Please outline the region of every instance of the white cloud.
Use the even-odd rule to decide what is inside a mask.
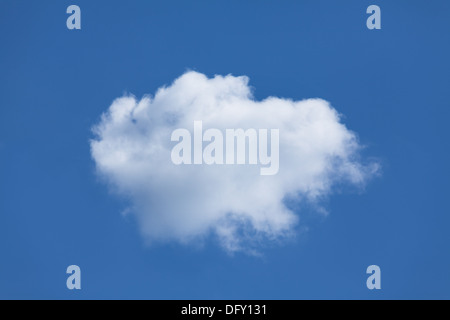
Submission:
[[[142,233],[148,241],[177,240],[181,242],[188,242],[200,239],[212,233],[217,236],[222,246],[228,251],[249,250],[261,239],[275,240],[290,234],[299,220],[298,215],[287,208],[283,200],[290,198],[314,202],[331,193],[334,184],[344,182],[361,186],[376,172],[378,166],[375,162],[364,166],[358,159],[359,145],[355,135],[342,124],[338,113],[325,100],[311,99],[299,101],[270,97],[262,101],[255,101],[252,96],[247,77],[219,76],[209,79],[201,73],[187,72],[173,82],[171,86],[159,88],[154,97],[146,96],[138,102],[132,95],[116,99],[94,128],[96,138],[91,141],[91,151],[99,172],[115,191],[129,199],[131,206],[129,211],[137,218]],[[223,130],[230,128],[255,128],[280,129],[280,163],[278,175],[260,176],[259,166],[243,165],[176,165],[171,162],[171,151],[176,142],[170,141],[172,131],[178,128],[192,129],[194,120],[203,120],[203,128],[217,128]]]

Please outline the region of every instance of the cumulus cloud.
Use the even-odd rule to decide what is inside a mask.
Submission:
[[[287,199],[316,203],[333,191],[333,185],[344,183],[361,186],[377,171],[378,165],[374,163],[363,164],[359,156],[360,146],[355,134],[342,123],[338,112],[326,101],[319,99],[309,99],[300,101],[271,97],[258,102],[253,98],[248,77],[227,75],[208,78],[201,73],[189,71],[177,78],[171,85],[159,88],[154,96],[146,96],[139,100],[132,96],[124,96],[115,100],[94,128],[95,137],[91,142],[91,152],[99,174],[104,177],[112,189],[130,201],[129,212],[135,216],[143,236],[151,242],[176,240],[185,243],[214,235],[227,251],[250,250],[262,241],[279,239],[291,234],[299,220],[299,213],[291,211],[286,204]],[[175,165],[171,159],[171,152],[176,142],[171,141],[171,133],[178,128],[186,128],[192,132],[194,121],[203,122],[204,129],[215,128],[224,131],[231,128],[279,129],[279,172],[274,175],[260,175],[260,166],[248,165]]]

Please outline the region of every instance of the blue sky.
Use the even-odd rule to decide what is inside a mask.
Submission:
[[[164,299],[372,299],[449,298],[450,273],[449,232],[450,221],[448,200],[450,155],[446,140],[450,95],[450,39],[450,3],[446,1],[321,1],[47,1],[43,2],[2,0],[0,8],[0,298],[77,299],[111,298]],[[134,218],[120,214],[128,205],[126,199],[114,196],[96,174],[90,151],[91,129],[115,99],[128,92],[139,98],[174,80],[189,68],[210,76],[231,74],[249,76],[256,100],[271,96],[299,99],[319,97],[328,101],[345,116],[343,122],[358,135],[365,148],[363,155],[376,157],[382,166],[382,174],[368,183],[363,192],[341,187],[324,201],[324,205],[330,214],[324,217],[307,208],[298,210],[302,221],[294,240],[262,248],[263,258],[236,252],[232,257],[208,239],[202,247],[174,243],[146,246]],[[66,267],[72,264],[80,265],[82,272],[82,291],[69,291],[66,287]],[[367,30],[365,9],[372,4],[380,5],[382,14],[382,30]],[[366,267],[373,264],[380,265],[382,274],[382,289],[371,291],[366,288]],[[79,5],[82,13],[82,30],[66,29],[66,8],[73,3]]]

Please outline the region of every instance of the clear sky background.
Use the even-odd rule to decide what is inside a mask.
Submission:
[[[450,95],[450,2],[359,0],[325,1],[84,1],[21,1],[1,0],[0,5],[0,298],[76,299],[83,298],[193,299],[450,298],[450,233],[448,124]],[[231,256],[209,240],[202,248],[177,244],[146,246],[132,217],[124,217],[121,213],[127,205],[126,201],[112,195],[96,175],[89,147],[91,129],[114,99],[128,92],[140,97],[175,79],[190,68],[210,76],[217,74],[248,75],[257,100],[270,95],[295,99],[318,97],[328,100],[344,117],[344,123],[358,134],[366,156],[377,156],[382,166],[382,174],[370,182],[362,193],[342,188],[324,203],[330,215],[325,217],[305,208],[296,238],[287,243],[265,247],[260,258],[241,253]],[[82,272],[82,291],[69,291],[66,287],[66,267],[72,264],[80,265]],[[83,29],[70,31],[66,27],[66,8],[72,4],[80,5]],[[373,264],[380,265],[382,290],[369,291],[366,286],[366,267]],[[368,30],[366,9],[371,3],[381,6],[382,30]]]

